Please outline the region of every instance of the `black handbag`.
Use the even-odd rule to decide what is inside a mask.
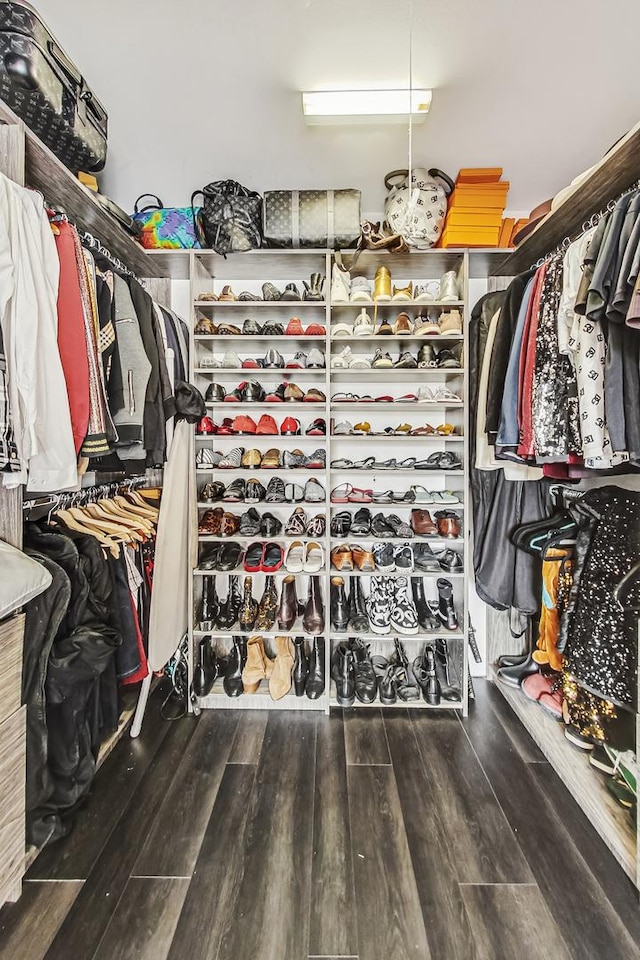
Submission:
[[[262,243],[262,198],[258,193],[249,190],[234,180],[211,182],[201,190],[193,193],[191,203],[193,208],[195,198],[202,194],[203,202],[199,214],[193,219],[202,246],[213,249],[217,253],[224,256],[232,252],[243,252],[261,247]]]

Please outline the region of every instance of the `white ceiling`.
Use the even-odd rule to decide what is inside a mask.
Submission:
[[[301,89],[407,85],[410,0],[108,0],[33,0],[70,56],[74,58],[110,114],[110,157],[103,187],[127,209],[143,191],[159,193],[167,205],[187,204],[191,191],[212,180],[231,177],[255,189],[357,186],[363,190],[363,210],[381,210],[384,197],[383,174],[407,164],[408,138],[402,127],[307,127],[302,119],[299,98]],[[640,72],[637,49],[640,26],[640,4],[634,0],[413,0],[413,86],[434,87],[433,107],[425,124],[414,128],[414,164],[440,167],[454,176],[460,166],[502,166],[511,186],[508,208],[526,212],[592,163],[640,117]]]

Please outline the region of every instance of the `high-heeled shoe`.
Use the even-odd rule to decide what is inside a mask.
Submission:
[[[313,700],[317,699],[323,695],[325,691],[325,641],[323,637],[316,636],[313,640],[309,662],[309,666],[305,688],[306,695],[309,699]]]
[[[252,593],[253,578],[247,575],[244,582],[244,595],[241,607],[239,613],[239,623],[241,630],[247,632],[253,628],[255,623],[258,612],[258,602],[253,598]]]
[[[292,675],[294,667],[294,646],[289,636],[277,636],[275,640],[276,656],[271,674],[269,678],[269,692],[272,699],[277,700],[282,699],[290,691],[292,684]]]
[[[298,697],[304,696],[309,669],[309,660],[306,654],[304,637],[295,637],[294,641],[295,653],[293,672],[293,682],[295,695]]]
[[[239,636],[233,636],[233,647],[229,655],[223,681],[224,690],[227,696],[232,697],[239,697],[244,691],[242,677],[242,672],[247,660],[247,645],[246,638]]]
[[[217,596],[214,576],[204,576],[202,586],[203,590],[199,621],[199,629],[204,630],[213,630],[220,610],[220,604]]]
[[[240,591],[239,576],[235,574],[231,574],[228,579],[228,594],[226,600],[220,603],[216,623],[218,629],[224,631],[230,630],[238,620],[239,615],[242,604],[242,596]]]
[[[254,626],[255,630],[270,631],[275,622],[278,603],[278,599],[277,592],[273,575],[266,575],[265,581],[264,591],[258,606],[258,612],[255,621]]]
[[[242,671],[242,680],[245,693],[255,693],[263,679],[268,679],[271,675],[275,664],[266,654],[262,636],[258,635],[249,638],[247,644],[247,659]]]
[[[322,633],[325,625],[325,618],[321,584],[321,577],[314,575],[309,576],[309,589],[308,596],[303,615],[303,626],[306,633],[313,635]]]
[[[285,631],[290,631],[298,615],[298,602],[296,590],[296,581],[294,575],[289,575],[282,580],[280,603],[276,617],[278,625],[278,629]]]

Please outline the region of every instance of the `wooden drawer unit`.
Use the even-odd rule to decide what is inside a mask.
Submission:
[[[24,870],[25,846],[26,722],[26,707],[23,707],[0,725],[0,903],[13,898],[19,893],[19,886]]]
[[[21,704],[22,666],[24,623],[25,619],[23,614],[0,621],[0,724],[18,710]]]

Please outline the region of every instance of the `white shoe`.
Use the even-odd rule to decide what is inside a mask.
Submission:
[[[331,367],[335,369],[345,369],[349,367],[352,356],[351,348],[347,346],[342,351],[331,358]]]
[[[200,359],[200,368],[205,369],[215,369],[220,367],[220,362],[211,354],[204,354]]]
[[[334,426],[333,431],[333,435],[337,436],[352,435],[353,433],[353,426],[350,422],[346,421],[342,421]]]
[[[290,543],[287,549],[284,560],[284,565],[287,571],[291,573],[299,573],[303,571],[305,559],[305,547],[302,541],[295,540]]]
[[[324,547],[319,543],[314,541],[307,544],[306,555],[304,562],[304,572],[312,574],[320,572],[324,566],[325,560]]]
[[[332,269],[331,301],[335,303],[348,303],[350,298],[351,286],[351,280],[349,272],[343,269],[335,262]]]
[[[344,323],[338,323],[331,327],[331,339],[350,338],[353,334],[353,328],[351,325]]]
[[[226,351],[223,357],[222,364],[222,368],[235,369],[239,369],[242,365],[238,353],[234,351]]]
[[[447,271],[442,278],[440,282],[440,302],[445,303],[453,303],[460,300],[457,276],[455,271]]]
[[[370,302],[372,298],[372,282],[363,276],[353,277],[351,283],[350,302]]]
[[[314,347],[310,350],[306,360],[306,369],[318,369],[325,368],[325,355],[319,349]]]
[[[417,395],[417,403],[425,403],[434,402],[436,398],[431,388],[427,385],[424,384],[419,387]]]
[[[349,369],[371,369],[372,365],[372,359],[360,356],[356,356],[350,361],[349,365]]]
[[[354,337],[370,336],[374,334],[374,327],[370,317],[364,308],[363,308],[360,313],[355,319],[353,327],[353,333]]]

